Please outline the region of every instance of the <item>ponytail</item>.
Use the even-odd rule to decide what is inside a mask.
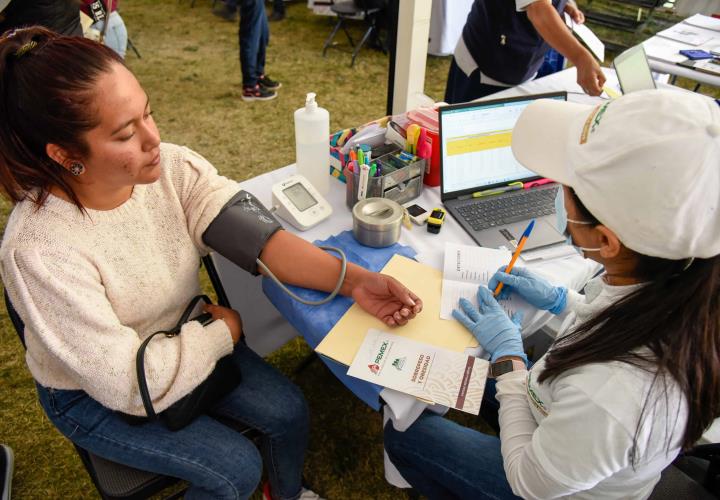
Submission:
[[[111,50],[100,44],[83,38],[62,36],[40,27],[11,30],[0,38],[0,190],[14,203],[29,197],[41,206],[52,187],[57,185],[82,210],[81,204],[65,177],[65,169],[46,154],[47,144],[56,144],[73,154],[86,155],[89,150],[83,136],[100,122],[91,106],[96,82],[103,73],[108,71],[113,63],[122,64],[122,60]]]
[[[558,340],[545,359],[545,367],[538,378],[539,382],[553,378],[573,368],[593,363],[619,361],[656,372],[652,386],[646,398],[636,431],[637,440],[645,411],[651,411],[650,396],[660,384],[667,399],[666,375],[672,377],[680,387],[688,406],[688,420],[681,444],[686,450],[695,444],[714,419],[720,416],[720,297],[720,256],[704,259],[670,260],[636,254],[638,261],[636,276],[645,283],[636,290],[577,327],[572,332]],[[575,195],[576,204],[588,221],[594,219]]]

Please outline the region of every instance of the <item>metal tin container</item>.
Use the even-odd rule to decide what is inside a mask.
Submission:
[[[402,221],[404,214],[404,208],[396,202],[386,198],[367,198],[356,203],[353,208],[353,234],[357,241],[364,245],[377,248],[389,246],[397,242],[400,236]]]

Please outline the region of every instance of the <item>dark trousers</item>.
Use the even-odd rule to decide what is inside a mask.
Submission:
[[[266,50],[269,40],[269,28],[263,0],[240,0],[240,9],[239,37],[240,57],[240,62],[244,87],[254,87],[259,79],[264,73]]]
[[[273,0],[273,13],[277,13],[283,15],[285,14],[285,7],[284,0]]]
[[[459,67],[453,58],[449,71],[444,101],[450,104],[468,102],[503,90],[507,87],[488,85],[480,83],[480,72],[479,67],[468,77]]]

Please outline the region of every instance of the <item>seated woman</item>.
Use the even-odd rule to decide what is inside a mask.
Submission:
[[[14,204],[0,249],[0,272],[9,297],[26,326],[27,363],[37,384],[40,401],[52,423],[77,445],[110,460],[190,481],[186,498],[247,498],[256,488],[265,462],[273,497],[287,499],[301,495],[301,477],[308,436],[308,412],[301,391],[241,342],[242,322],[237,312],[220,306],[207,306],[214,320],[205,327],[195,320],[185,324],[178,337],[155,336],[144,355],[147,380],[155,411],[163,411],[205,381],[219,359],[231,354],[242,374],[242,381],[207,412],[176,433],[157,420],[131,426],[119,413],[145,416],[135,373],[135,356],[141,342],[155,331],[172,328],[191,298],[199,293],[199,258],[209,250],[203,236],[239,190],[237,183],[220,176],[206,160],[187,148],[161,143],[146,93],[113,50],[91,40],[59,36],[40,27],[13,31],[0,39],[0,184]],[[341,267],[338,259],[285,231],[271,218],[251,217],[225,230],[244,254],[246,270],[257,273],[255,258],[259,257],[282,281],[330,292],[336,286]],[[403,325],[422,309],[422,302],[395,279],[349,264],[341,292],[390,326]],[[225,423],[228,419],[262,431],[261,449]]]
[[[512,149],[519,162],[543,176],[562,182],[557,205],[559,229],[588,257],[604,265],[605,273],[587,284],[584,296],[552,285],[524,269],[496,273],[488,288],[478,288],[479,311],[463,300],[455,314],[490,355],[499,404],[499,439],[455,424],[436,415],[424,414],[404,433],[385,427],[386,448],[392,461],[415,488],[430,498],[639,498],[648,498],[663,471],[682,450],[693,446],[720,412],[720,341],[720,110],[714,100],[687,92],[652,90],[630,94],[596,107],[546,100],[531,104],[520,117],[513,132]],[[566,316],[558,338],[548,352],[528,370],[519,330],[501,308],[490,290],[504,282],[503,293],[516,293],[537,307]]]

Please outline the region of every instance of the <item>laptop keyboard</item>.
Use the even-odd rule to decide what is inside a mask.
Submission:
[[[476,232],[481,230],[555,213],[554,202],[558,187],[551,188],[534,188],[529,190],[508,194],[504,196],[497,196],[468,200],[466,204],[457,207],[457,211]]]

